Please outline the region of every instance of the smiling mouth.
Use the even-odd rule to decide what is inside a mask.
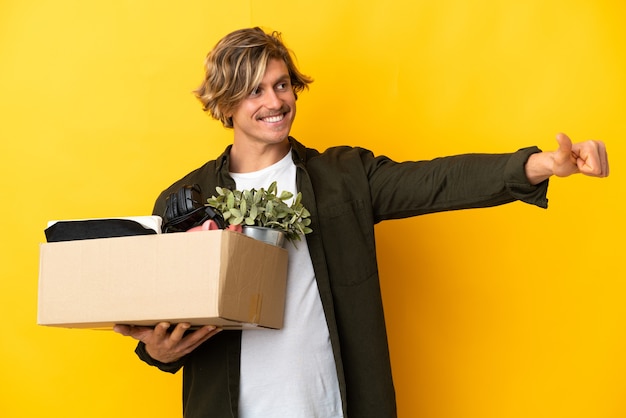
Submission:
[[[282,121],[285,117],[285,113],[280,113],[282,114],[268,116],[260,118],[260,120],[269,123],[276,123]]]
[[[290,111],[291,110],[287,107],[282,107],[282,108],[273,112],[259,117],[258,120],[259,120],[266,123],[278,123],[284,120]]]

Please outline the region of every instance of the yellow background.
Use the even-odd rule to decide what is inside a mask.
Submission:
[[[432,215],[377,225],[381,274],[400,417],[462,418],[608,418],[626,416],[626,312],[624,275],[624,138],[626,99],[626,2],[614,0],[576,1],[569,0],[317,1],[114,1],[108,2],[3,0],[0,4],[0,179],[2,192],[0,266],[1,361],[0,415],[4,417],[171,417],[180,415],[180,375],[171,376],[144,365],[133,355],[134,342],[111,332],[48,328],[36,326],[38,250],[47,220],[149,214],[156,195],[174,180],[218,154],[230,141],[231,133],[203,114],[190,92],[201,81],[203,57],[221,36],[232,30],[253,25],[282,31],[287,44],[295,51],[302,71],[316,78],[310,91],[301,94],[294,136],[319,150],[334,144],[360,145],[396,159],[423,159],[464,152],[505,152],[533,144],[553,150],[555,133],[563,130],[576,140],[603,139],[609,147],[613,171],[609,179],[553,179],[549,193],[551,207],[548,212],[519,203],[497,208]]]

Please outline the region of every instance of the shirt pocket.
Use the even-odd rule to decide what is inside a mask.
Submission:
[[[326,207],[319,207],[319,219],[323,240],[325,255],[332,286],[351,286],[359,284],[372,277],[377,276],[377,267],[374,234],[374,226],[371,207],[362,200],[354,200]]]

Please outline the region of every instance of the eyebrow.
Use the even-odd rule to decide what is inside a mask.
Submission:
[[[290,81],[290,76],[287,74],[285,74],[280,77],[273,82],[274,85],[282,82],[289,81]]]
[[[290,82],[291,80],[291,78],[289,74],[287,73],[280,76],[276,79],[271,82],[271,86],[274,86],[281,83],[286,82]],[[257,88],[258,88],[264,84],[262,83],[257,86]]]

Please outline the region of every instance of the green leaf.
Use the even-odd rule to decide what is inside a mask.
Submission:
[[[235,207],[235,197],[233,193],[227,195],[227,199],[226,203],[228,208],[231,209]]]
[[[293,197],[293,195],[292,193],[287,191],[283,191],[280,196],[279,198],[282,202],[283,201],[287,200]]]

